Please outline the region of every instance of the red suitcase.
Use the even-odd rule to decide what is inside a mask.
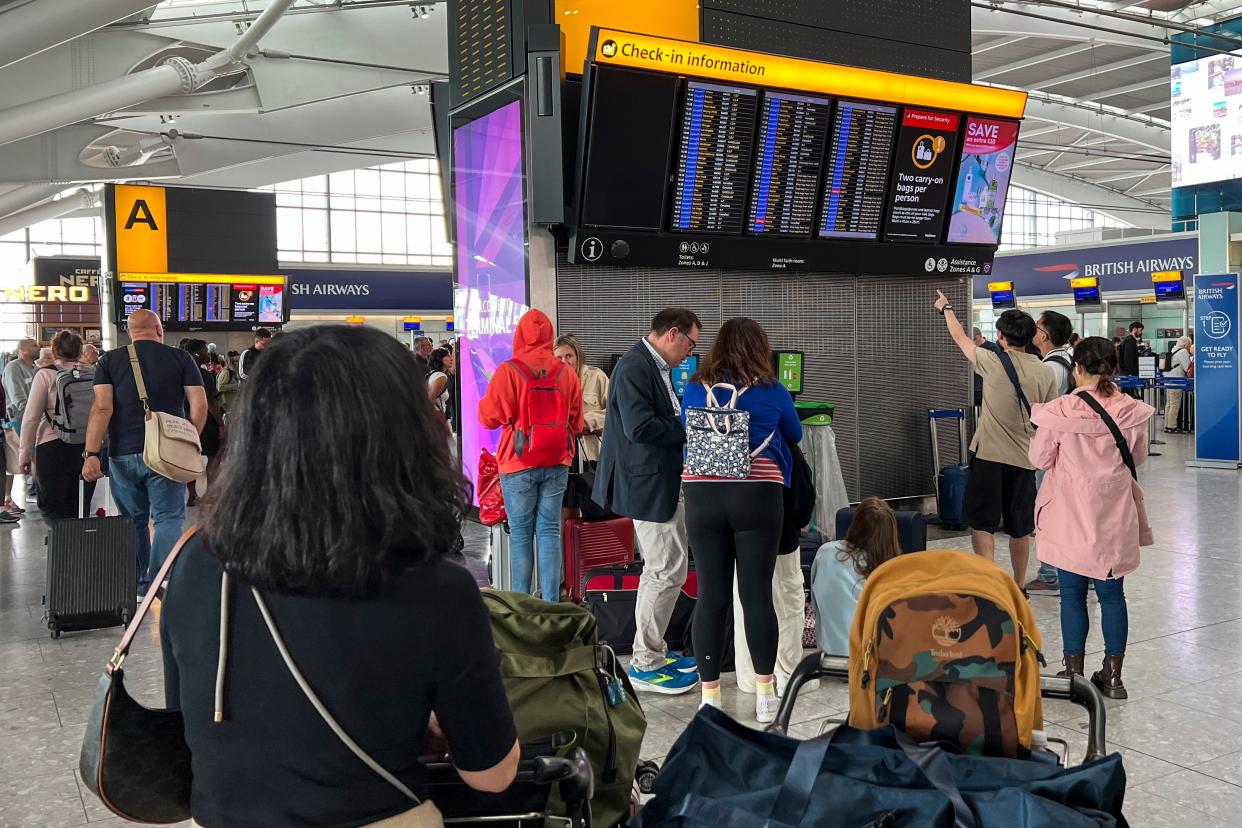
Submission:
[[[582,603],[584,599],[584,579],[587,571],[626,565],[634,561],[635,533],[633,521],[625,516],[596,521],[586,521],[579,519],[568,519],[564,526],[564,560],[563,575],[568,595],[573,602]]]

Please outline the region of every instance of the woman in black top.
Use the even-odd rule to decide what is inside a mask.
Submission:
[[[202,826],[361,826],[405,812],[412,803],[346,748],[315,711],[283,663],[249,588],[259,589],[299,670],[346,733],[384,768],[420,794],[425,774],[418,760],[430,735],[442,735],[465,782],[481,791],[504,791],[514,778],[520,751],[483,600],[467,570],[447,560],[468,502],[466,485],[453,460],[416,368],[396,341],[372,329],[328,326],[292,332],[273,343],[241,392],[244,401],[231,421],[229,455],[206,502],[205,528],[186,545],[168,581],[162,618],[167,706],[181,709],[193,758],[192,814]],[[226,664],[219,670],[222,573],[229,574]],[[223,677],[217,724],[217,678]]]

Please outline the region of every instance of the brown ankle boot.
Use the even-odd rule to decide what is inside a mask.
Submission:
[[[1114,655],[1105,655],[1101,670],[1093,674],[1091,681],[1108,699],[1128,699],[1128,694],[1122,681],[1122,668],[1124,653]]]
[[[1084,676],[1084,670],[1085,654],[1080,654],[1074,655],[1066,654],[1063,659],[1063,663],[1065,669],[1057,673],[1057,677],[1070,677],[1075,675]]]

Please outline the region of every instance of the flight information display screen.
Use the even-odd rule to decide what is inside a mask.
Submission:
[[[831,99],[795,94],[768,92],[764,96],[758,128],[758,140],[747,226],[749,233],[808,236],[813,232],[818,198],[818,181],[823,159],[831,109]]]
[[[675,179],[670,227],[675,231],[740,234],[744,230],[747,186],[750,178],[759,94],[758,89],[692,81],[687,83],[682,110],[682,126],[674,169]]]
[[[818,233],[819,237],[877,239],[884,216],[893,146],[897,122],[897,107],[848,101],[840,101],[834,116],[830,137],[831,149],[825,179],[823,197],[823,211]]]
[[[1098,277],[1079,277],[1070,279],[1076,307],[1093,307],[1101,304],[1101,297]]]
[[[276,283],[273,277],[260,277],[266,282],[195,282],[182,277],[180,281],[156,282],[119,282],[116,294],[118,298],[117,322],[123,324],[133,312],[142,309],[151,310],[159,316],[166,329],[182,331],[248,329],[258,324],[279,325],[287,321],[289,312],[283,283]]]
[[[1185,293],[1184,282],[1180,278],[1175,281],[1158,281],[1154,283],[1155,295],[1157,302],[1180,302],[1185,301]]]

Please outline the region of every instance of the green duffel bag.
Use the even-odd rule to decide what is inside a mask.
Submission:
[[[585,609],[572,603],[549,603],[524,594],[486,590],[482,591],[490,613],[493,636],[500,654],[503,678],[522,743],[545,739],[553,734],[571,732],[577,737],[575,743],[588,753],[595,775],[595,795],[592,801],[593,823],[602,828],[610,828],[628,819],[634,778],[646,726],[645,717],[627,676],[611,649],[598,644],[595,618]],[[551,809],[556,814],[559,803],[555,789]]]

